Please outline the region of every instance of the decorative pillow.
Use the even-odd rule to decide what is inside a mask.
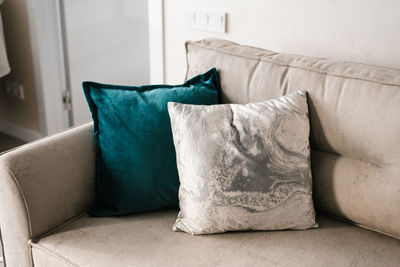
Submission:
[[[177,158],[178,171],[181,184],[179,190],[180,212],[173,228],[174,231],[183,231],[193,234],[208,234],[242,230],[260,230],[305,229],[317,226],[312,198],[312,181],[310,165],[309,124],[306,92],[299,91],[277,99],[258,103],[205,106],[188,105],[176,103],[168,103]]]
[[[108,85],[91,82],[83,82],[84,92],[93,117],[96,154],[96,176],[97,204],[89,210],[89,214],[96,216],[105,216],[126,214],[158,209],[166,207],[178,207],[178,196],[179,180],[177,170],[175,153],[167,108],[167,102],[176,101],[192,104],[217,104],[220,85],[216,69],[212,69],[206,73],[198,76],[181,85],[172,86],[168,85],[153,85],[140,87]]]

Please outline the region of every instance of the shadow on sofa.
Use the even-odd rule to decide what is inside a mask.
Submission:
[[[257,48],[243,46],[224,40],[208,39],[186,44],[188,68],[187,79],[214,67],[221,73],[221,84],[225,101],[240,103],[271,99],[296,90],[307,90],[309,95],[312,155],[311,161],[314,184],[314,203],[319,209],[317,220],[320,228],[300,231],[242,232],[203,236],[196,236],[173,232],[171,228],[177,216],[177,210],[164,210],[119,217],[89,217],[85,213],[95,199],[93,125],[87,124],[24,146],[0,157],[0,222],[7,266],[225,266],[398,266],[400,261],[400,196],[399,191],[400,155],[398,114],[400,114],[400,70],[332,60],[277,53]],[[326,216],[323,212],[355,223],[351,224]],[[367,230],[353,224],[372,229]]]

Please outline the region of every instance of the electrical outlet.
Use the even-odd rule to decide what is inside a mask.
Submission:
[[[7,95],[14,98],[21,100],[24,100],[24,90],[22,85],[21,84],[9,81],[5,81],[3,87],[6,94]]]

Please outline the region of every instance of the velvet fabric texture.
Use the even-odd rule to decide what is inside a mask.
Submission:
[[[130,266],[137,265],[212,266],[219,265],[266,266],[398,266],[400,261],[400,196],[399,192],[400,152],[400,70],[361,64],[296,55],[281,54],[271,51],[235,44],[225,40],[210,39],[205,41],[187,43],[188,77],[193,77],[215,66],[218,70],[223,91],[220,95],[223,102],[240,103],[263,101],[281,96],[297,90],[307,90],[310,122],[311,159],[314,203],[322,210],[373,231],[363,229],[320,215],[317,220],[321,228],[303,231],[242,232],[196,237],[170,231],[179,211],[165,210],[120,217],[77,217],[93,205],[95,192],[95,151],[92,122],[23,146],[0,156],[0,220],[5,266],[60,266],[62,262],[67,266]],[[62,258],[69,261],[60,262]]]
[[[167,103],[171,101],[192,104],[217,104],[220,89],[218,74],[215,68],[191,79],[181,85],[152,85],[139,87],[108,85],[91,82],[83,82],[84,92],[91,111],[94,124],[94,132],[96,151],[96,178],[97,202],[88,212],[94,216],[106,216],[127,214],[159,209],[167,207],[178,207],[178,195],[179,181],[176,164],[176,159],[167,107]]]

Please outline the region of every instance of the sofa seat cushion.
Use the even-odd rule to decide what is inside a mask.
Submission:
[[[121,217],[103,217],[99,218],[84,216],[63,227],[52,234],[32,244],[34,262],[36,266],[193,266],[346,266],[398,266],[400,259],[400,241],[386,236],[321,215],[317,217],[320,228],[308,230],[293,230],[266,232],[241,232],[202,236],[194,236],[170,230],[177,216],[178,210],[164,210]]]

